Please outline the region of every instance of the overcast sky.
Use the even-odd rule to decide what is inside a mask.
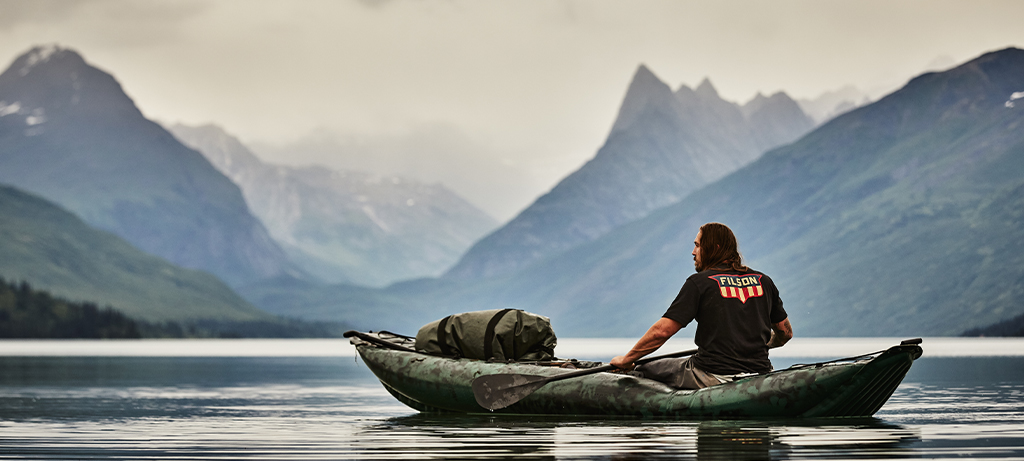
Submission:
[[[539,0],[493,1],[471,0],[312,1],[0,0],[0,59],[9,62],[35,44],[57,43],[81,52],[88,62],[113,74],[146,115],[165,122],[216,123],[249,144],[268,162],[295,164],[315,163],[404,174],[447,184],[500,219],[506,219],[594,155],[604,141],[632,74],[642,62],[670,86],[694,86],[708,76],[724,98],[743,103],[759,92],[770,94],[782,89],[795,98],[811,98],[849,84],[872,93],[897,88],[921,71],[965,61],[991,50],[1024,45],[1024,1],[661,1]]]

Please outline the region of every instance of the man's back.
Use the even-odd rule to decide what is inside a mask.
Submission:
[[[693,359],[696,367],[711,373],[725,375],[750,372],[761,373],[771,370],[767,344],[771,337],[772,325],[787,318],[778,290],[769,276],[757,271],[738,271],[721,267],[697,273],[689,277],[677,297],[663,316],[685,325],[695,319],[698,325],[694,340],[700,349]]]

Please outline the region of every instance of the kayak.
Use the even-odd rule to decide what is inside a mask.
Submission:
[[[363,360],[389,393],[402,403],[421,412],[451,412],[468,414],[579,415],[687,419],[714,418],[769,418],[868,417],[878,411],[900,384],[914,361],[922,355],[921,340],[909,340],[886,350],[851,358],[805,365],[744,377],[735,381],[696,390],[678,390],[656,381],[624,373],[600,372],[549,382],[512,404],[493,411],[483,408],[473,390],[474,379],[490,375],[524,375],[534,377],[553,377],[603,365],[598,362],[555,359],[543,362],[501,362],[434,356],[414,350],[415,339],[387,332],[367,333],[351,331],[345,333]]]

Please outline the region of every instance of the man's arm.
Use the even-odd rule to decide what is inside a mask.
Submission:
[[[633,362],[647,355],[661,347],[667,340],[682,328],[682,325],[674,320],[663,317],[657,321],[633,347],[626,355],[613,358],[609,363],[621,369],[629,370],[634,367]]]
[[[785,344],[793,337],[793,329],[788,318],[771,326],[772,332],[771,337],[767,345],[769,349],[783,346]]]

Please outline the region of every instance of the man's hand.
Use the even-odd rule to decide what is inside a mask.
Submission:
[[[786,343],[793,337],[793,331],[789,318],[772,325],[772,330],[771,337],[767,345],[769,349],[783,346]]]
[[[633,362],[647,355],[661,347],[668,339],[682,328],[682,325],[673,320],[663,317],[657,321],[626,355],[613,358],[609,363],[623,370],[631,370],[635,367]]]
[[[635,364],[624,356],[615,356],[610,362],[610,364],[622,370],[629,371],[633,370],[635,368]]]

